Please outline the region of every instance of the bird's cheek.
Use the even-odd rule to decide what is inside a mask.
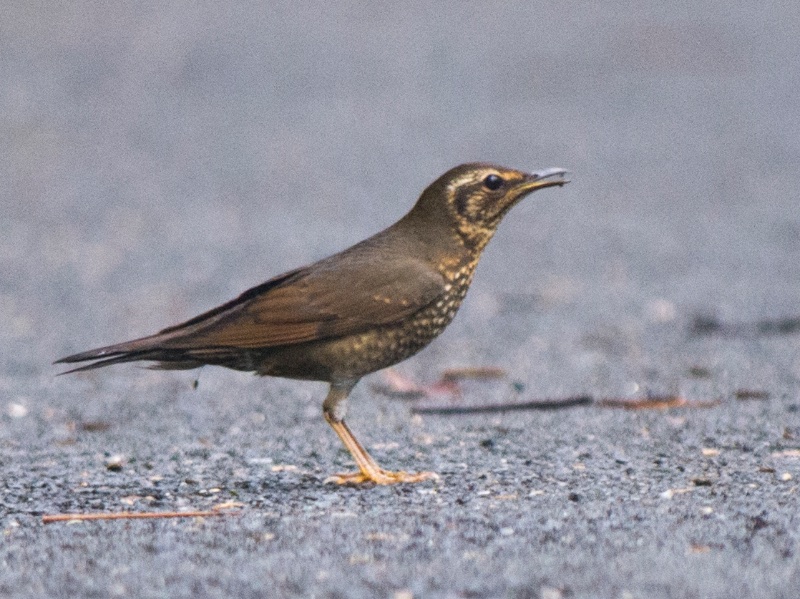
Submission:
[[[485,201],[475,201],[469,205],[467,215],[466,215],[471,224],[480,224],[485,222],[490,219],[494,210],[493,204]]]

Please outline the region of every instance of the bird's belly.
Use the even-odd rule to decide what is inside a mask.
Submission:
[[[348,379],[352,380],[395,364],[419,352],[444,330],[454,317],[463,299],[463,294],[456,294],[424,309],[400,323],[376,327],[363,332],[340,338],[317,341],[267,350],[259,359],[258,373],[264,375],[303,379],[328,381]]]

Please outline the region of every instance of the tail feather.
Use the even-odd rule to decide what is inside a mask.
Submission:
[[[75,354],[56,360],[53,364],[66,363],[71,363],[108,358],[119,356],[126,354],[138,354],[153,350],[157,348],[161,340],[158,335],[155,335],[117,344],[101,347]]]
[[[206,364],[221,364],[234,368],[238,368],[237,355],[228,348],[163,347],[164,335],[156,335],[114,345],[98,348],[75,354],[56,360],[53,364],[72,364],[82,362],[93,362],[63,372],[58,375],[86,371],[120,363],[139,361],[148,361],[157,362],[149,368],[169,370],[179,370],[196,368]]]
[[[98,348],[75,354],[56,360],[53,364],[69,364],[83,362],[94,361],[93,363],[82,366],[60,373],[66,374],[94,369],[119,363],[143,360],[155,360],[170,359],[169,352],[159,349],[157,335],[122,343]]]
[[[86,371],[107,366],[114,364],[141,360],[158,359],[149,357],[144,353],[129,353],[105,358],[86,365],[81,366],[59,373],[58,376],[78,372]],[[64,358],[53,363],[55,364],[62,363],[66,363],[91,360],[93,358],[86,358],[82,360],[75,360]],[[72,358],[73,356],[68,357]]]

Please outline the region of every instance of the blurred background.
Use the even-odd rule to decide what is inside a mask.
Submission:
[[[52,376],[51,360],[67,353],[146,334],[209,308],[276,274],[333,253],[389,225],[411,206],[425,185],[454,164],[478,160],[531,169],[555,166],[571,169],[572,184],[539,194],[513,211],[490,246],[461,316],[433,352],[434,364],[501,360],[545,391],[576,391],[599,385],[618,391],[649,378],[653,388],[681,388],[685,363],[674,357],[697,313],[731,321],[794,317],[800,310],[800,120],[798,116],[798,11],[743,2],[659,3],[445,2],[439,3],[149,2],[22,2],[5,2],[0,27],[0,291],[2,367],[6,375]],[[800,378],[796,352],[781,361],[782,377]],[[720,377],[737,376],[737,360],[720,367]]]

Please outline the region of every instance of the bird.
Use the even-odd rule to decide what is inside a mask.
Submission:
[[[259,375],[328,382],[330,387],[322,405],[323,416],[357,464],[358,471],[333,475],[325,480],[348,485],[414,483],[438,478],[434,472],[385,471],[360,444],[345,422],[349,394],[362,377],[407,359],[424,348],[450,324],[466,295],[482,252],[508,211],[531,192],[568,183],[565,169],[552,168],[530,173],[487,163],[466,163],[448,170],[425,189],[411,209],[395,224],[347,249],[312,264],[283,273],[202,314],[149,336],[60,358],[55,364],[89,363],[59,374],[68,374],[131,361],[151,361],[155,369],[189,369],[212,364]]]

